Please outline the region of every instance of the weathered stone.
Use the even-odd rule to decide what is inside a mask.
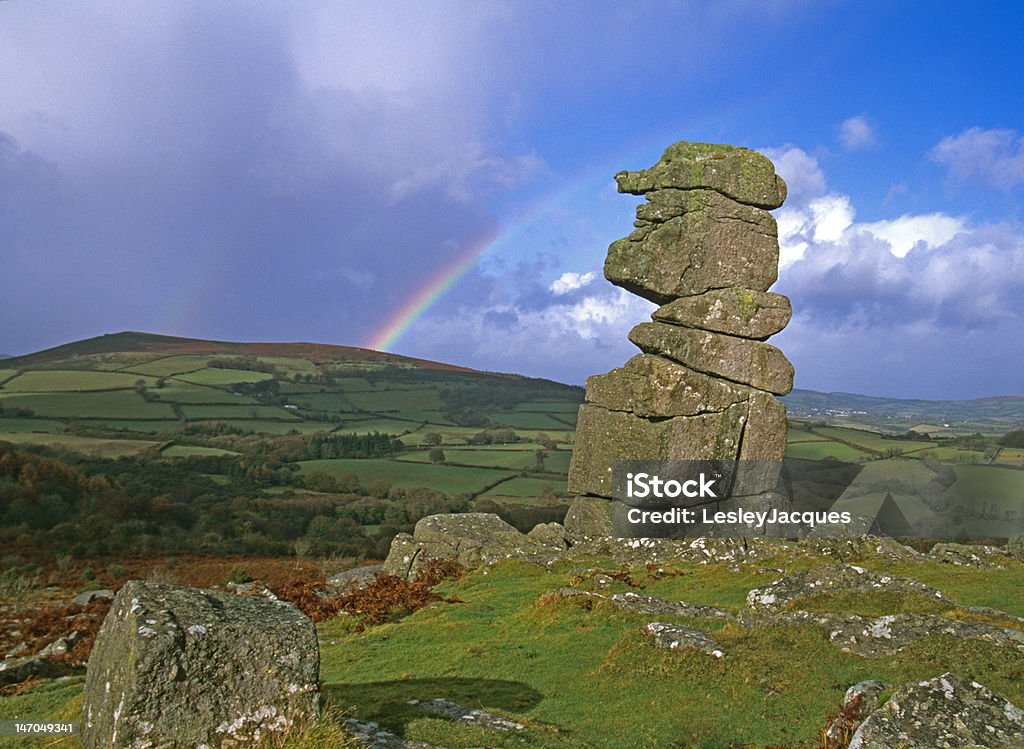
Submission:
[[[9,657],[0,662],[0,686],[10,684],[19,683],[31,677],[50,678],[61,676],[75,671],[69,664],[58,663],[39,656],[24,656],[22,657]]]
[[[812,625],[821,627],[827,631],[829,641],[843,651],[867,658],[876,658],[894,654],[925,637],[943,635],[960,640],[976,640],[1024,652],[1024,632],[983,622],[954,619],[931,614],[892,614],[873,618],[850,614],[788,610],[757,619],[758,623],[776,626],[787,625]],[[739,621],[748,627],[756,623],[742,610]]]
[[[648,207],[659,207],[664,204],[664,193],[677,193],[678,215],[663,222],[638,221],[638,227],[627,237],[610,244],[603,273],[607,280],[645,298],[660,303],[725,287],[741,287],[765,292],[777,279],[779,250],[776,221],[767,212],[739,204],[709,190],[691,191],[662,191]]]
[[[494,514],[486,513],[459,513],[428,516],[417,522],[412,537],[401,533],[394,539],[388,556],[384,563],[384,571],[403,578],[412,578],[431,559],[452,559],[469,569],[504,558],[514,557],[538,560],[552,557],[552,548],[526,536]]]
[[[763,340],[785,328],[793,315],[789,298],[779,294],[742,288],[729,288],[709,291],[699,295],[682,297],[660,307],[652,313],[653,320],[747,338]]]
[[[1010,538],[1006,547],[1006,555],[1019,560],[1024,561],[1024,534],[1019,534]]]
[[[826,738],[833,742],[837,747],[841,745],[870,713],[878,708],[881,693],[892,686],[884,682],[876,680],[866,680],[849,687],[845,693],[841,712],[832,721],[826,731]]]
[[[564,526],[567,539],[574,545],[589,538],[604,538],[612,536],[612,502],[607,499],[594,497],[577,496],[571,505],[564,520]]]
[[[365,565],[340,572],[334,575],[327,580],[327,584],[332,587],[342,589],[354,586],[358,588],[363,588],[370,584],[380,573],[384,571],[383,565]]]
[[[984,747],[988,749],[1018,749],[1024,745],[1024,711],[980,684],[948,672],[934,679],[906,685],[897,690],[884,705],[865,720],[850,741],[849,749],[935,749],[939,747]]]
[[[738,404],[723,412],[650,421],[626,412],[612,411],[593,405],[585,404],[580,407],[577,425],[577,438],[569,470],[568,488],[571,493],[613,497],[612,463],[617,460],[732,460],[736,458],[747,409],[745,404]]]
[[[644,418],[659,418],[673,416],[690,416],[712,412],[721,412],[738,403],[746,401],[754,391],[748,387],[712,377],[661,357],[649,354],[640,354],[630,359],[626,364],[605,374],[588,377],[586,388],[587,402],[615,411],[627,411]]]
[[[569,546],[566,531],[562,524],[556,523],[541,523],[536,525],[527,533],[527,537],[546,546],[564,550]]]
[[[750,590],[742,616],[751,617],[779,612],[790,607],[798,600],[833,591],[854,591],[859,592],[883,590],[903,594],[915,594],[952,604],[940,591],[913,579],[878,574],[853,565],[840,564],[836,565],[821,565],[787,575],[762,588]]]
[[[793,367],[780,350],[764,342],[657,322],[637,324],[629,333],[630,340],[646,353],[662,355],[700,372],[720,377],[778,395],[784,395],[792,390],[794,373]]]
[[[407,704],[417,706],[435,715],[452,720],[489,729],[503,731],[520,731],[525,729],[525,725],[483,710],[467,707],[443,698],[436,698],[432,700],[421,701],[417,700],[410,700]]]
[[[646,625],[643,631],[654,636],[656,647],[671,649],[694,649],[721,659],[725,654],[720,645],[703,631],[695,628],[670,623],[654,622]]]
[[[295,721],[314,719],[319,714],[319,655],[315,628],[309,619],[288,602],[129,580],[118,593],[98,635],[90,657],[84,693],[82,742],[85,749],[188,746],[231,747],[256,744],[262,736],[285,730]]]
[[[955,543],[938,543],[929,551],[928,556],[939,561],[958,566],[987,567],[997,566],[1008,561],[1006,549],[989,545],[971,545]]]
[[[632,172],[624,171],[615,176],[620,192],[638,194],[670,188],[682,189],[709,188],[739,202],[769,209],[780,207],[786,198],[786,184],[776,173],[770,160],[755,151],[734,146],[703,143],[678,142],[668,147],[658,162],[649,169]]]
[[[780,401],[763,392],[753,391],[748,402],[747,420],[742,436],[742,441],[739,458],[745,461],[781,461],[785,456],[787,436],[786,408]],[[745,494],[767,490],[774,486],[773,480],[769,486],[751,491],[745,490],[735,492]]]
[[[732,615],[720,608],[709,606],[698,606],[679,601],[674,601],[654,596],[643,595],[631,591],[624,593],[613,594],[610,598],[611,603],[619,608],[633,613],[644,614],[659,614],[695,618],[700,617],[733,619]]]
[[[114,592],[109,589],[101,589],[82,592],[75,597],[72,602],[73,605],[85,606],[94,601],[99,600],[109,600],[114,598]]]

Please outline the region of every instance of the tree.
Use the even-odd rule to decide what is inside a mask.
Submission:
[[[429,453],[429,458],[432,463],[437,464],[445,462],[446,458],[444,451],[440,448],[432,448]]]
[[[438,433],[434,432],[429,432],[424,435],[423,440],[423,444],[429,446],[433,446],[441,444],[442,440],[442,436]]]

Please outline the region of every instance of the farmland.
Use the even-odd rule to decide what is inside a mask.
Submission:
[[[319,552],[381,556],[395,532],[408,531],[423,513],[477,509],[499,513],[519,526],[560,518],[571,501],[565,489],[582,389],[542,380],[484,373],[357,349],[309,344],[235,344],[120,333],[6,361],[0,375],[0,442],[32,463],[34,453],[83,475],[76,484],[103,488],[88,501],[63,500],[52,518],[37,516],[21,505],[4,510],[6,540],[44,546],[55,539],[60,521],[93,529],[79,545],[86,553],[119,546],[178,547],[195,551],[243,550],[264,554],[287,553],[300,538]],[[1020,497],[1024,450],[981,434],[930,433],[926,428],[896,432],[815,418],[790,421],[787,457],[818,461],[832,459],[867,466],[856,497],[863,507],[883,500],[882,480],[902,482],[892,497],[910,516],[923,494],[906,483],[928,485],[934,471],[918,474],[915,467],[940,463],[960,470],[949,497],[996,491]],[[909,413],[930,417],[935,427],[949,422],[925,402],[912,402]],[[796,403],[825,405],[836,399],[798,394]],[[59,496],[79,496],[81,489],[55,491]],[[989,507],[989,516],[1007,508]],[[986,402],[982,416],[994,413]]]

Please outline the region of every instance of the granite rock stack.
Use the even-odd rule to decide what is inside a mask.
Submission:
[[[766,157],[748,149],[724,145],[681,142],[670,146],[653,168],[616,174],[619,192],[646,196],[648,202],[638,207],[633,233],[611,244],[603,272],[610,282],[661,305],[647,322],[637,325],[628,336],[642,351],[622,367],[587,379],[586,403],[580,407],[576,442],[569,477],[569,491],[584,496],[612,498],[612,462],[616,460],[710,460],[781,461],[786,445],[785,407],[774,397],[791,391],[794,369],[780,350],[764,341],[784,328],[792,314],[787,297],[767,291],[777,279],[779,252],[776,221],[768,211],[783,205],[787,188]],[[757,495],[774,488],[776,474],[753,471],[733,487],[733,495]]]

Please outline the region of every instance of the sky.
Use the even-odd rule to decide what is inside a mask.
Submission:
[[[219,340],[308,341],[364,346],[486,370],[512,372],[579,384],[638,353],[625,336],[654,306],[605,282],[601,271],[608,244],[630,232],[638,197],[616,193],[614,173],[651,166],[669,143],[684,140],[743,145],[767,153],[789,185],[787,204],[775,211],[782,249],[777,290],[793,300],[794,321],[771,341],[792,359],[798,388],[898,397],[961,399],[1024,393],[1024,100],[1019,91],[1024,13],[1016,3],[722,1],[718,2],[217,2],[136,3],[31,1],[0,4],[0,353],[16,355],[108,332],[133,330]]]

